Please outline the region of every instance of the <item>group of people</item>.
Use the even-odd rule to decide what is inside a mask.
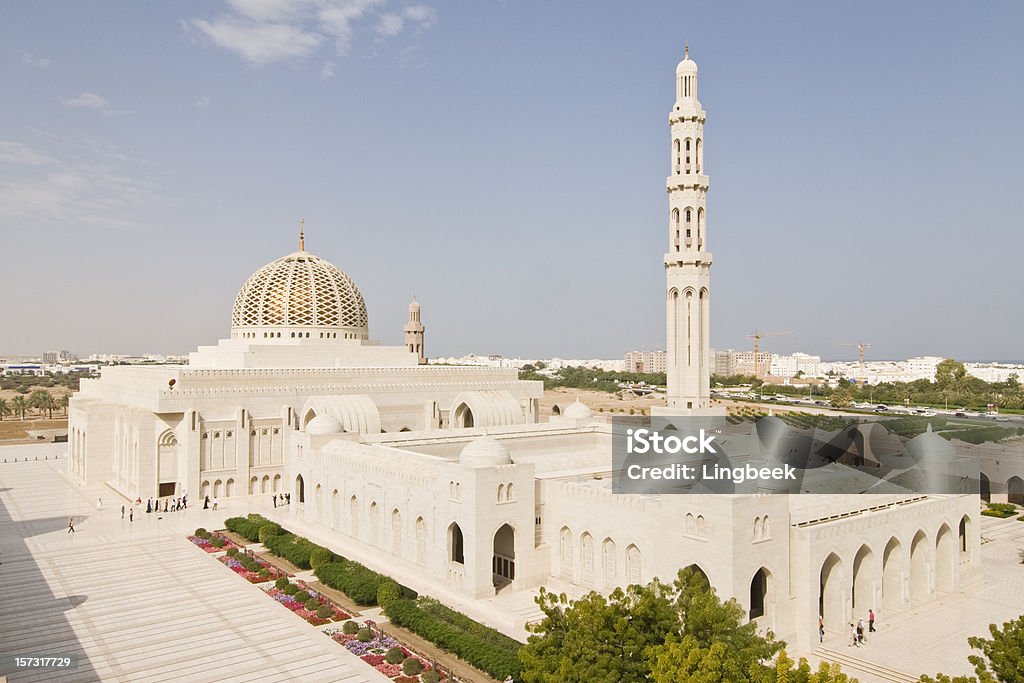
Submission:
[[[180,497],[176,498],[172,497],[163,499],[155,498],[147,499],[146,510],[147,513],[156,512],[172,512],[187,509],[188,498],[186,492]],[[141,505],[141,499],[137,499],[136,503]]]
[[[281,505],[285,505],[290,504],[290,493],[283,493],[279,494],[273,494],[273,504],[275,508],[278,507],[279,499]]]
[[[876,632],[875,623],[876,617],[872,607],[868,612],[868,625],[865,629],[864,618],[859,618],[856,623],[850,622],[849,624],[851,641],[850,646],[859,647],[867,642],[865,633]],[[825,626],[823,616],[819,615],[819,641],[823,642],[825,635]]]

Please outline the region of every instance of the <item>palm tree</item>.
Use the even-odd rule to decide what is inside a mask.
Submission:
[[[0,398],[0,421],[5,417],[13,414],[13,410],[10,404],[6,399]]]
[[[21,420],[25,420],[25,415],[29,408],[29,404],[25,397],[20,395],[11,400],[11,406],[15,413],[19,415]]]
[[[64,394],[59,401],[59,404],[62,409],[65,416],[67,416],[68,412],[70,396],[69,394]]]

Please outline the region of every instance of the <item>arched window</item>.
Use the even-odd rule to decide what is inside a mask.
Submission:
[[[696,173],[700,174],[702,166],[702,142],[701,138],[697,138],[695,145],[695,161]]]
[[[401,557],[401,544],[402,538],[401,515],[399,511],[396,507],[392,513],[392,518],[391,522],[392,530],[392,553],[397,556]]]
[[[613,587],[616,583],[616,575],[617,571],[616,560],[616,544],[612,539],[606,538],[603,543],[602,551],[602,555],[604,582],[604,587],[607,589]]]
[[[675,247],[675,251],[679,251],[680,247],[681,228],[680,223],[680,213],[678,207],[671,210],[671,221],[673,233],[673,246]]]
[[[259,480],[257,476],[253,476],[250,480],[249,487],[249,495],[253,495],[258,493],[258,484]]]
[[[506,490],[506,501],[512,501],[515,499],[514,494],[514,483],[508,483]]]
[[[704,219],[704,208],[698,208],[697,213],[697,245],[699,250],[703,248],[705,232]]]
[[[584,532],[581,537],[581,551],[582,579],[585,584],[591,584],[593,581],[593,538],[588,532]]]
[[[695,518],[692,513],[687,513],[685,520],[685,524],[686,532],[691,535],[696,535],[696,522]]]
[[[227,478],[225,485],[225,497],[232,497],[234,494],[234,478]]]
[[[449,550],[448,557],[449,562],[461,564],[465,564],[464,547],[464,539],[463,534],[459,525],[453,522],[450,526],[448,532],[448,546]]]
[[[679,139],[675,139],[673,146],[674,148],[673,165],[674,174],[678,175],[681,171],[681,144]]]
[[[642,579],[641,564],[641,554],[636,545],[630,545],[627,549],[626,553],[627,567],[627,571],[629,584],[640,584]]]
[[[498,485],[497,496],[497,501],[502,503],[505,499],[505,486],[503,483]]]
[[[752,620],[765,615],[765,599],[767,595],[768,587],[768,573],[762,566],[754,575],[750,584],[750,602],[749,619]]]
[[[706,524],[705,519],[702,515],[698,515],[697,520],[697,535],[702,537],[706,536]]]
[[[686,174],[690,174],[692,169],[691,168],[691,139],[687,138],[685,141],[685,161],[684,168]]]
[[[354,494],[350,499],[350,534],[354,537],[358,537],[359,533],[359,511],[357,498]]]
[[[423,565],[426,563],[426,529],[423,517],[418,517],[415,522],[416,544],[416,553],[417,563]]]
[[[369,510],[370,536],[370,541],[371,545],[375,546],[379,545],[379,508],[376,502],[372,501]]]
[[[572,563],[573,559],[572,540],[572,535],[571,530],[567,527],[563,527],[560,531],[560,561],[561,575],[565,578],[571,580],[572,576]]]
[[[298,503],[304,503],[304,480],[301,474],[297,476],[295,482],[295,495]]]
[[[968,538],[967,538],[969,526],[969,519],[965,514],[959,522],[958,533],[958,543],[960,552],[965,553],[968,551]]]

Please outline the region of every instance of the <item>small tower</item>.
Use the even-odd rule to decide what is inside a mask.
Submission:
[[[416,353],[420,364],[426,364],[426,358],[424,354],[424,338],[425,328],[421,322],[420,315],[420,307],[414,295],[408,309],[409,315],[408,321],[403,329],[406,348],[412,353]]]

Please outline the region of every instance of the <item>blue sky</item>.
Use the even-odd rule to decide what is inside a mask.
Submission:
[[[870,341],[869,358],[930,354],[979,359],[1020,358],[1023,236],[1021,214],[1024,3],[959,3],[436,3],[363,0],[237,0],[205,3],[6,3],[0,14],[0,226],[5,294],[0,353],[31,353],[58,347],[89,353],[183,352],[226,336],[234,294],[253,269],[295,249],[297,221],[306,219],[307,248],[350,273],[367,299],[372,337],[397,344],[411,293],[422,302],[428,354],[496,353],[527,356],[618,357],[625,350],[664,343],[661,257],[667,245],[668,112],[673,102],[673,73],[686,39],[700,68],[700,97],[707,112],[708,232],[712,252],[712,345],[745,349],[752,329],[793,332],[765,340],[765,349],[855,358],[856,350],[835,342]]]

